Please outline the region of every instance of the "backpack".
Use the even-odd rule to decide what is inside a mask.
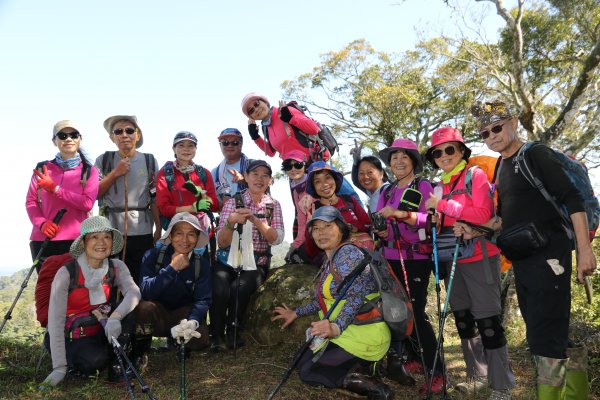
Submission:
[[[411,302],[404,288],[394,273],[390,265],[380,252],[370,252],[358,247],[365,257],[370,259],[369,268],[377,287],[378,294],[373,298],[368,299],[359,309],[352,324],[361,325],[384,321],[390,330],[392,342],[396,341],[400,341],[409,337],[412,332],[414,324],[414,316]],[[341,282],[341,280],[332,269],[335,281]],[[337,252],[343,246],[341,246],[335,251]],[[335,252],[331,259],[335,258]]]
[[[292,130],[297,141],[304,147],[308,148],[310,153],[311,161],[323,160],[325,157],[325,152],[328,151],[330,157],[334,155],[335,152],[339,150],[339,146],[335,138],[328,127],[313,119],[313,120],[317,125],[319,130],[316,135],[309,135],[292,125],[291,124]],[[295,101],[289,101],[286,105],[300,111],[304,115],[306,115],[307,108],[305,106],[301,106]],[[263,133],[273,152],[275,152],[268,139],[268,126],[262,126]],[[290,124],[284,122],[284,126],[288,137],[292,135],[289,130]]]
[[[598,199],[595,195],[588,173],[588,171],[584,164],[560,151],[552,149],[561,165],[563,170],[584,201],[584,206],[590,233],[590,241],[592,240],[600,222],[600,205]],[[551,203],[562,220],[564,228],[570,238],[574,238],[573,227],[568,211],[564,205],[559,205],[545,187],[536,174],[526,157],[527,151],[534,146],[545,146],[542,142],[528,142],[521,147],[516,156],[517,167],[529,184],[538,189],[546,200]]]
[[[50,297],[52,283],[57,272],[63,265],[66,266],[70,274],[69,293],[75,288],[84,287],[78,284],[79,276],[79,270],[77,262],[71,257],[69,253],[63,253],[65,254],[49,256],[43,263],[39,273],[34,293],[36,310],[36,318],[42,327],[46,327],[48,323],[48,312]],[[111,302],[113,302],[113,294],[116,295],[115,284],[115,268],[112,259],[109,259],[109,266],[106,280],[110,283],[111,289]]]
[[[86,162],[82,162],[82,168],[80,176],[80,181],[82,188],[84,188],[91,174],[92,166]],[[35,168],[37,170],[41,173],[43,173],[44,166],[50,161],[45,160],[45,161],[38,162]],[[37,199],[38,205],[41,210],[42,205],[41,192],[42,188],[38,186],[37,191]]]

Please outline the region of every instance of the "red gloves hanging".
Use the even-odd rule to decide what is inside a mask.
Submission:
[[[43,173],[41,173],[36,169],[33,170],[36,175],[39,178],[37,182],[38,186],[46,190],[51,193],[55,193],[57,186],[53,180],[48,173],[47,165],[43,165]]]

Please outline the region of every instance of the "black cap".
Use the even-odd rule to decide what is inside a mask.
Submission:
[[[247,174],[248,173],[255,169],[259,167],[263,167],[267,168],[270,176],[272,176],[272,171],[271,167],[266,161],[259,159],[255,160],[251,160],[248,165],[246,169]]]

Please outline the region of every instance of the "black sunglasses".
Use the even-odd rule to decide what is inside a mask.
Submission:
[[[288,172],[286,171],[291,171],[293,168],[298,169],[302,169],[305,165],[305,163],[300,161],[292,161],[290,162],[283,162],[282,165],[282,170]]]
[[[228,141],[224,140],[226,141],[220,141],[220,143],[221,145],[226,147],[229,146],[237,146],[241,143],[238,141]]]
[[[247,112],[250,117],[254,112],[256,108],[260,105],[260,100],[255,100],[253,104],[250,108],[248,108]]]
[[[488,131],[488,130],[483,131],[479,133],[479,134],[483,141],[484,140],[485,140],[490,136],[491,132],[492,132],[496,134],[500,133],[503,129],[503,125],[505,124],[501,124],[493,127]]]
[[[81,135],[80,133],[76,131],[70,132],[64,132],[60,131],[54,136],[57,137],[59,139],[64,141],[65,140],[69,137],[72,139],[76,139],[82,136]]]
[[[444,152],[449,156],[454,155],[457,149],[453,146],[449,146],[442,150],[440,149],[435,150],[432,152],[432,156],[434,159],[438,159],[441,158]]]
[[[118,129],[113,129],[113,134],[118,136],[123,134],[124,133],[128,134],[129,135],[133,135],[136,131],[136,129],[134,128],[124,128],[126,129],[120,128],[116,128]]]

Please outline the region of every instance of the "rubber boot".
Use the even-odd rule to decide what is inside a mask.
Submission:
[[[385,384],[374,378],[358,373],[350,373],[344,379],[343,384],[343,388],[359,395],[366,396],[368,400],[389,400],[393,399],[394,395],[393,391]]]
[[[537,398],[540,400],[561,400],[563,393],[563,387],[565,383],[566,371],[566,366],[568,359],[556,359],[534,355],[534,359],[537,371]]]
[[[566,370],[566,381],[563,393],[563,400],[587,400],[589,393],[588,372],[587,374],[588,362],[587,348],[582,345],[582,346],[570,348],[567,349],[567,355],[569,359]]]
[[[387,356],[387,363],[386,374],[387,378],[395,381],[403,386],[412,386],[416,384],[415,379],[406,372],[404,368],[404,361],[398,354],[394,349],[389,349]]]

